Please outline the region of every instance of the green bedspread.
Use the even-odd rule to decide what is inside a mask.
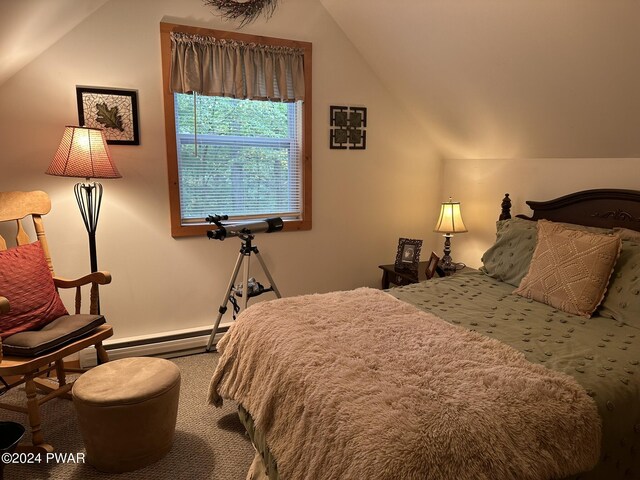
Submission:
[[[425,311],[433,313],[447,321],[470,329],[499,340],[523,352],[528,360],[571,375],[586,389],[596,403],[603,422],[603,444],[600,464],[591,472],[574,477],[578,479],[640,479],[640,329],[607,318],[595,316],[588,319],[564,313],[546,305],[511,294],[515,287],[495,280],[477,271],[469,271],[452,276],[388,290],[390,294]]]

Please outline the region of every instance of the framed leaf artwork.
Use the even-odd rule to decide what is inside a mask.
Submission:
[[[87,127],[103,129],[108,144],[123,145],[140,145],[138,125],[137,92],[133,90],[99,88],[95,87],[86,87],[76,86],[79,124]]]

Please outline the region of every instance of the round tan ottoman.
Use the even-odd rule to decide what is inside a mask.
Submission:
[[[177,415],[180,384],[180,371],[175,364],[167,360],[158,358],[137,357],[117,360],[100,365],[85,373],[76,380],[72,390],[73,400],[76,409],[81,434],[85,444],[88,462],[101,471],[118,473],[137,469],[155,462],[167,454],[172,445]]]

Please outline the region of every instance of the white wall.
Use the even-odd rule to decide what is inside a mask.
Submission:
[[[215,242],[200,238],[173,239],[170,234],[159,36],[159,22],[164,21],[232,30],[235,26],[220,20],[201,0],[111,0],[0,87],[0,142],[2,146],[0,190],[44,189],[52,196],[53,211],[45,220],[57,274],[67,277],[80,276],[88,271],[87,237],[71,190],[75,180],[44,175],[66,124],[77,124],[75,85],[138,89],[141,146],[111,146],[112,155],[124,179],[103,181],[105,192],[97,236],[99,268],[111,271],[114,283],[102,289],[102,308],[118,338],[212,324],[239,247],[237,239]],[[425,239],[427,251],[439,240],[431,233],[439,200],[441,162],[422,135],[415,135],[414,120],[396,103],[322,6],[315,0],[281,1],[275,17],[245,27],[244,32],[313,42],[313,230],[257,236],[257,243],[284,296],[379,284],[378,264],[393,262],[399,235]],[[337,151],[328,149],[328,109],[331,104],[365,105],[369,110],[368,142],[366,151]]]
[[[314,49],[313,230],[258,236],[258,244],[284,295],[379,285],[378,263],[393,262],[398,236],[425,239],[424,251],[442,252],[442,239],[432,232],[439,202],[450,195],[460,201],[469,233],[453,237],[453,258],[476,267],[494,236],[494,224],[504,192],[510,192],[516,214],[528,212],[524,200],[545,200],[585,188],[639,188],[640,135],[636,133],[640,112],[640,58],[636,53],[640,4],[634,0],[589,0],[504,2],[496,0],[407,0],[402,7],[382,0],[282,0],[274,17],[251,24],[243,32],[311,41]],[[115,282],[102,290],[103,308],[119,337],[211,325],[236,255],[239,241],[212,242],[202,238],[174,239],[170,236],[159,39],[159,21],[232,29],[199,0],[110,0],[0,87],[0,190],[43,189],[51,194],[54,208],[46,222],[58,274],[73,278],[88,271],[87,239],[72,193],[73,179],[44,176],[66,124],[77,124],[75,85],[86,85],[138,89],[142,146],[112,146],[113,157],[125,178],[105,181],[105,196],[98,232],[99,267],[112,271]],[[338,151],[328,149],[328,109],[331,104],[365,105],[369,110],[367,151]]]
[[[479,266],[482,254],[495,241],[495,223],[501,211],[500,206],[505,193],[509,193],[512,201],[512,215],[519,214],[531,215],[531,211],[524,201],[545,201],[577,191],[600,188],[616,188],[640,190],[640,158],[539,158],[535,159],[449,159],[444,161],[443,191],[452,192],[461,203],[464,221],[470,232],[455,236],[452,242],[455,259],[475,267]]]
[[[444,180],[441,185],[442,198],[450,195],[462,202],[462,214],[470,232],[453,237],[453,258],[478,267],[482,253],[492,242],[503,193],[510,192],[515,212],[526,213],[525,200],[546,200],[578,190],[594,188],[640,188],[640,88],[640,55],[636,52],[640,41],[640,3],[636,0],[517,0],[405,0],[397,3],[384,0],[320,0],[390,91],[418,117],[423,130],[443,157]]]

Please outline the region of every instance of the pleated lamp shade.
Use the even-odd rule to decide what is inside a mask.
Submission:
[[[73,126],[66,126],[62,139],[53,160],[45,173],[52,175],[71,177],[96,178],[122,178],[110,156],[102,129]]]
[[[462,233],[468,231],[463,222],[459,202],[452,202],[450,198],[448,202],[443,202],[441,205],[441,212],[434,231],[442,233]]]

